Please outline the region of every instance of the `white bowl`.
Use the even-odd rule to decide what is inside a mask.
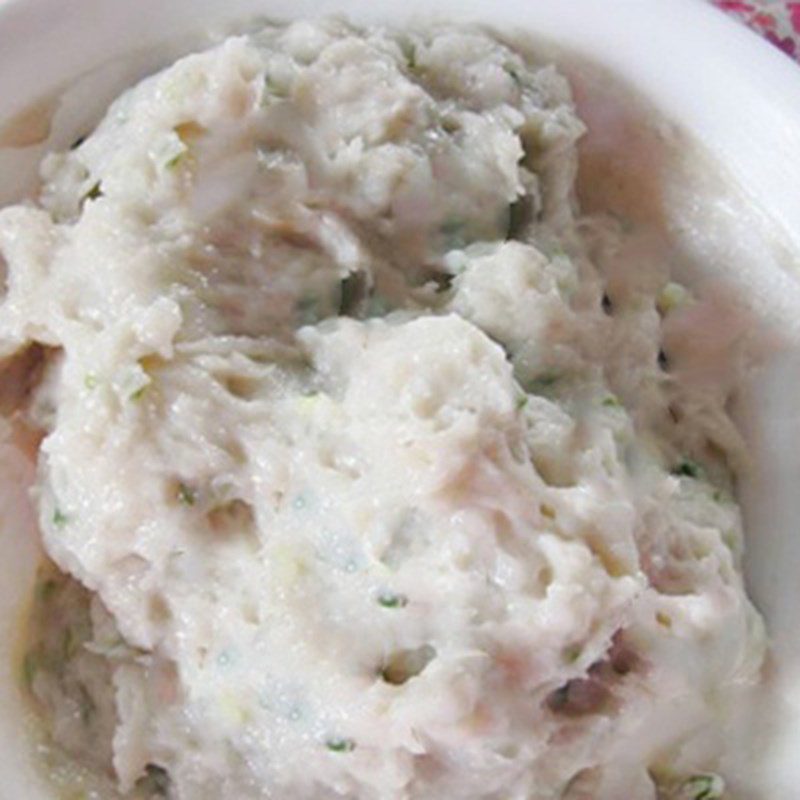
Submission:
[[[729,284],[751,301],[753,334],[767,343],[763,372],[741,389],[737,412],[753,456],[753,466],[740,486],[748,527],[747,575],[752,594],[765,616],[773,639],[772,693],[750,725],[761,737],[747,737],[741,756],[751,777],[753,799],[796,800],[800,779],[800,631],[794,616],[800,605],[800,409],[800,176],[800,68],[701,0],[434,0],[377,3],[373,0],[145,0],[126,2],[103,0],[5,0],[0,3],[0,146],[24,144],[53,117],[48,141],[0,151],[0,202],[9,202],[32,185],[43,148],[66,145],[99,117],[106,103],[125,86],[189,48],[203,30],[224,30],[231,23],[258,14],[280,19],[341,12],[360,22],[422,22],[431,18],[478,20],[515,35],[537,34],[540,52],[552,54],[572,76],[590,132],[585,144],[582,195],[588,204],[611,204],[630,212],[654,216],[675,245],[682,277],[697,283]],[[0,444],[0,531],[4,548],[0,566],[0,760],[0,800],[52,798],[22,730],[23,706],[15,662],[20,623],[38,555],[35,524],[25,487],[31,468],[12,460],[9,449]],[[22,126],[19,114],[38,104]],[[637,92],[647,104],[632,101]]]

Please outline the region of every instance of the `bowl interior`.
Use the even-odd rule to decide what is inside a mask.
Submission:
[[[582,150],[581,198],[588,208],[610,208],[646,219],[670,245],[680,277],[697,286],[720,287],[747,302],[752,336],[763,344],[763,367],[742,384],[735,408],[754,460],[740,487],[748,528],[747,576],[753,596],[766,617],[774,644],[769,697],[749,723],[752,735],[742,740],[741,762],[750,798],[791,800],[800,781],[800,680],[800,631],[793,621],[800,597],[794,566],[800,562],[800,411],[794,399],[800,395],[800,192],[800,73],[793,64],[703,4],[692,0],[622,0],[612,6],[585,0],[556,4],[543,0],[494,0],[491,16],[479,0],[377,4],[363,0],[232,0],[224,5],[208,0],[139,0],[136,4],[86,0],[65,5],[53,0],[5,0],[0,15],[0,204],[21,196],[35,184],[36,165],[45,149],[65,146],[98,119],[107,103],[123,88],[206,39],[202,31],[225,32],[233,21],[259,15],[285,19],[336,12],[364,22],[421,22],[434,18],[484,21],[526,42],[529,29],[541,37],[534,49],[557,62],[572,78],[581,112],[590,129]],[[22,733],[26,713],[17,673],[19,630],[39,553],[33,508],[27,489],[32,477],[32,465],[8,445],[0,445],[0,524],[6,551],[0,563],[0,761],[5,773],[3,797],[36,800],[53,796]]]

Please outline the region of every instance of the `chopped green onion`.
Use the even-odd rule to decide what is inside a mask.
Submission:
[[[505,72],[509,75],[517,86],[521,88],[523,85],[523,83],[519,73],[515,65],[510,63],[506,63],[503,68]]]
[[[551,387],[558,382],[561,376],[557,373],[553,372],[545,372],[540,375],[529,382],[525,388],[530,394],[540,394],[545,390]]]
[[[619,400],[615,395],[608,395],[603,399],[602,404],[603,407],[614,408],[623,408],[622,404]]]
[[[345,738],[331,738],[326,741],[326,746],[329,751],[337,753],[349,753],[356,749],[356,744],[353,739]]]
[[[680,477],[690,477],[696,479],[700,478],[703,474],[703,470],[701,466],[695,462],[688,459],[684,459],[671,470],[671,474]]]
[[[574,664],[581,656],[583,649],[580,644],[575,644],[565,648],[563,655],[565,663],[570,664]]]
[[[87,192],[84,197],[84,200],[96,200],[103,196],[103,193],[101,185],[101,181],[98,180]]]
[[[556,511],[553,507],[546,503],[541,503],[539,509],[542,516],[548,519],[555,519],[556,515]]]
[[[84,385],[86,389],[91,390],[95,389],[98,384],[98,379],[95,374],[90,372],[85,375],[84,380]]]
[[[656,299],[656,307],[661,314],[665,315],[671,311],[684,305],[690,300],[690,295],[687,289],[678,283],[670,282],[663,287]]]
[[[468,244],[467,234],[467,225],[464,220],[456,218],[450,218],[442,223],[439,230],[445,240],[445,246],[447,250],[462,249]]]
[[[451,135],[458,133],[461,129],[461,124],[457,119],[449,115],[444,115],[441,119],[441,126],[444,132]]]
[[[737,549],[738,539],[737,534],[732,530],[727,530],[722,533],[721,538],[724,544],[729,550],[734,551]]]
[[[671,617],[663,612],[659,611],[655,613],[655,618],[658,624],[668,629],[672,627],[672,621]]]
[[[529,399],[527,394],[524,394],[517,397],[515,405],[517,410],[522,410],[527,404]]]
[[[288,97],[290,92],[289,87],[281,84],[272,76],[265,72],[264,79],[264,84],[267,91],[269,93],[275,97],[284,99]]]
[[[368,301],[365,316],[370,317],[379,317],[386,316],[390,309],[390,305],[386,299],[377,295],[372,295]]]
[[[143,385],[134,391],[129,397],[130,400],[135,402],[141,399],[144,395],[147,389],[147,385]]]
[[[552,692],[548,698],[548,706],[551,710],[556,711],[560,710],[566,707],[569,700],[570,683],[568,682]]]
[[[611,213],[611,217],[615,219],[618,224],[621,231],[626,234],[632,233],[635,227],[635,225],[631,219],[624,215],[612,212]]]
[[[185,505],[191,506],[195,504],[197,497],[197,493],[193,488],[182,482],[178,483],[177,497],[180,502]]]
[[[174,169],[183,161],[187,154],[187,150],[173,155],[165,164],[165,169]]]
[[[718,800],[722,797],[725,790],[725,786],[724,782],[720,776],[713,774],[703,774],[690,777],[681,787],[681,797],[687,800]]]
[[[299,298],[296,304],[296,309],[298,320],[301,325],[305,325],[312,324],[319,320],[318,306],[319,302],[317,297],[312,296],[304,296]]]
[[[68,516],[62,512],[59,508],[56,508],[53,513],[52,520],[53,524],[57,527],[62,527],[66,525],[69,520]]]
[[[405,607],[408,603],[408,599],[405,595],[387,592],[379,594],[378,598],[378,603],[383,607],[389,609],[396,609]]]

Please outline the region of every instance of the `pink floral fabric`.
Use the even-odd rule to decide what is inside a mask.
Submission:
[[[711,0],[717,7],[735,16],[795,60],[800,61],[800,2],[792,2],[788,0]]]

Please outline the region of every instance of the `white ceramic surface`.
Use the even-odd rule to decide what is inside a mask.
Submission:
[[[727,177],[727,183],[690,160],[664,171],[655,190],[676,202],[667,203],[662,226],[680,243],[681,268],[692,281],[728,279],[753,301],[754,325],[768,331],[775,348],[758,379],[742,387],[738,411],[754,459],[742,487],[748,525],[747,573],[754,597],[767,618],[775,647],[775,691],[766,715],[754,715],[752,728],[763,729],[762,740],[747,739],[745,747],[754,758],[754,785],[767,775],[770,785],[747,796],[764,800],[798,800],[800,791],[800,739],[800,628],[794,620],[800,605],[800,402],[800,75],[800,68],[699,0],[439,0],[225,0],[0,0],[0,126],[28,107],[73,86],[68,99],[56,113],[51,143],[63,146],[97,116],[118,90],[188,46],[192,34],[258,15],[281,19],[340,11],[363,22],[425,21],[431,18],[477,20],[514,33],[532,31],[604,66],[648,99],[654,110],[678,127],[665,138],[674,142],[687,137],[702,144]],[[36,556],[35,531],[24,487],[30,473],[0,448],[0,745],[0,800],[37,800],[53,796],[37,777],[19,719],[23,709],[13,677],[12,654],[24,598],[30,587]],[[614,95],[607,102],[584,104],[590,125],[587,154],[610,159],[633,186],[656,168],[660,130],[648,131],[654,147],[641,153],[608,132],[624,130],[608,120]],[[31,183],[41,146],[0,152],[0,200],[7,201]],[[585,81],[583,95],[605,85],[605,78],[567,59],[577,81]],[[783,733],[764,723],[764,716],[786,727]]]

